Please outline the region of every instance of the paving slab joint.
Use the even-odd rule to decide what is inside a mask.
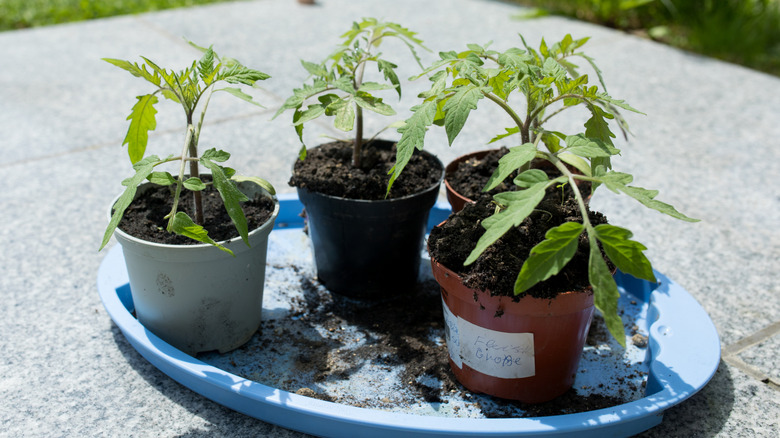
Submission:
[[[722,348],[722,358],[726,363],[739,369],[754,378],[769,386],[772,389],[780,391],[780,379],[766,374],[758,368],[747,363],[738,356],[741,352],[766,340],[780,332],[780,321],[776,321],[768,326],[732,344]]]

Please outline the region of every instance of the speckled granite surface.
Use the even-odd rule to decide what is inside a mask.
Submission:
[[[135,59],[140,55],[180,65],[198,55],[181,37],[205,44],[272,75],[259,98],[267,110],[215,97],[201,143],[220,145],[232,152],[242,173],[264,175],[285,193],[287,174],[299,146],[286,116],[270,123],[273,112],[306,75],[298,59],[318,60],[336,44],[340,33],[361,16],[376,16],[401,23],[418,32],[432,50],[461,50],[465,44],[493,42],[498,49],[519,44],[518,31],[534,46],[543,35],[550,42],[570,32],[576,37],[592,36],[586,51],[597,60],[612,95],[624,99],[648,115],[628,115],[634,135],[615,167],[634,174],[639,185],[660,190],[659,198],[704,221],[694,225],[679,223],[604,192],[596,194],[592,205],[605,212],[613,223],[629,225],[657,268],[687,289],[705,308],[719,330],[725,358],[711,382],[701,392],[666,413],[663,423],[642,435],[649,437],[776,437],[780,432],[779,353],[780,289],[775,280],[780,267],[780,188],[775,179],[780,173],[780,79],[584,23],[553,17],[524,22],[511,19],[517,8],[507,3],[482,0],[442,0],[421,4],[413,0],[378,1],[320,0],[316,6],[303,6],[293,0],[257,0],[115,18],[0,34],[0,176],[5,184],[0,193],[0,413],[0,436],[297,436],[301,435],[234,412],[186,389],[149,364],[128,343],[104,311],[95,288],[96,272],[104,254],[97,251],[106,221],[106,208],[130,168],[120,147],[132,98],[146,90],[140,81],[99,60],[103,57]],[[435,131],[427,147],[444,161],[480,147],[505,126],[496,124],[502,115],[488,109],[472,116],[455,145],[448,147],[443,132]],[[150,137],[151,152],[168,141],[180,142],[178,109],[160,107],[157,131]],[[409,108],[424,82],[408,84],[397,109]],[[334,133],[324,124],[307,132],[310,137]],[[562,115],[561,129],[576,127],[576,122]],[[398,72],[401,78],[417,73],[412,65]],[[425,64],[435,55],[423,52]]]

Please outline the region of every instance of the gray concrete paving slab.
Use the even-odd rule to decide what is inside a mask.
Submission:
[[[0,431],[10,436],[74,435],[135,436],[300,436],[224,408],[177,384],[136,353],[103,310],[95,288],[96,271],[104,255],[97,252],[105,223],[105,208],[118,192],[120,179],[129,174],[129,164],[120,145],[134,96],[147,92],[143,82],[99,60],[103,57],[138,59],[139,54],[182,67],[198,53],[183,41],[183,36],[273,75],[256,94],[266,111],[219,95],[214,99],[201,142],[230,151],[240,172],[268,177],[282,193],[292,191],[285,183],[299,145],[287,113],[270,122],[272,113],[307,76],[298,60],[318,61],[340,41],[338,37],[354,20],[367,15],[397,21],[418,32],[433,52],[419,52],[427,64],[439,50],[462,50],[466,43],[493,43],[498,50],[519,44],[518,31],[534,46],[543,37],[552,42],[567,34],[593,37],[585,48],[603,70],[609,92],[647,114],[627,115],[634,137],[617,143],[624,153],[614,166],[635,175],[636,185],[661,190],[659,197],[704,222],[685,225],[606,192],[597,192],[591,205],[605,212],[612,222],[631,228],[659,270],[686,288],[712,317],[725,348],[780,321],[780,291],[775,280],[780,256],[780,192],[774,179],[780,172],[776,139],[780,137],[780,79],[589,24],[553,17],[530,21],[514,21],[515,5],[485,0],[450,0],[421,5],[413,0],[383,1],[321,0],[311,8],[290,0],[260,0],[205,6],[20,31],[0,33],[0,122],[1,178],[8,183],[0,193],[0,267],[0,352]],[[656,437],[718,436],[778,436],[780,412],[778,389],[725,360],[711,382],[691,399],[668,411],[662,424],[642,435]],[[430,132],[428,149],[445,161],[479,148],[510,123],[497,110],[487,107],[472,115],[457,142],[449,148],[442,130]],[[169,103],[159,107],[158,131],[151,135],[150,151],[165,153],[170,143],[181,144],[179,109]],[[777,334],[770,334],[739,353],[739,358],[767,375],[777,377]],[[406,83],[402,101],[386,98],[404,116],[427,80]],[[320,135],[338,133],[324,122],[307,130],[306,143],[317,144]],[[576,129],[580,119],[566,112],[556,123],[560,129]],[[387,46],[385,52],[394,59],[409,60],[403,48]],[[415,65],[403,64],[401,78],[417,73]],[[386,121],[370,120],[368,129],[380,129]]]

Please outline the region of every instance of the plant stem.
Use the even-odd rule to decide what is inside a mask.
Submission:
[[[498,97],[490,93],[483,92],[485,97],[499,105],[512,119],[519,128],[523,144],[530,142],[529,133],[529,129],[526,125],[508,104],[502,100]]]
[[[168,223],[167,227],[168,231],[172,231],[173,227],[173,221],[177,211],[183,185],[183,177],[187,160],[187,154],[193,140],[194,128],[191,123],[188,126],[180,163],[179,178],[177,179],[172,208],[168,216]]]
[[[580,191],[573,173],[565,166],[566,165],[553,154],[545,154],[550,162],[565,176],[566,176],[571,187],[580,210],[582,214],[583,224],[586,230],[590,235],[593,228],[592,224],[590,222],[588,214],[588,209],[585,204],[584,199]]]
[[[362,159],[363,127],[363,113],[362,109],[359,105],[355,104],[356,108],[355,133],[355,138],[353,148],[352,166],[356,168],[360,168]],[[355,90],[359,89],[362,84],[366,62],[367,62],[368,53],[366,53],[366,57],[362,59],[358,66],[358,70],[353,83]]]

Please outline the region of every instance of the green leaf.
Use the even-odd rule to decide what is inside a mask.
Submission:
[[[605,252],[612,263],[616,265],[618,269],[635,277],[655,283],[657,282],[652,269],[652,265],[643,253],[647,248],[639,242],[631,240],[632,234],[629,230],[619,227],[607,224],[600,224],[595,227],[595,236],[600,241]]]
[[[564,152],[563,152],[556,156],[562,161],[574,167],[581,172],[583,175],[590,176],[592,175],[591,166],[581,157]]]
[[[194,191],[201,191],[206,189],[206,184],[200,179],[195,177],[191,177],[183,182],[183,186],[189,190]]]
[[[363,82],[358,89],[358,93],[363,92],[365,95],[372,91],[377,91],[391,89],[396,88],[387,84],[382,84],[375,82]]]
[[[168,172],[154,172],[147,178],[151,183],[162,186],[168,186],[176,183],[176,179]]]
[[[376,98],[364,93],[359,92],[354,98],[355,103],[362,108],[375,112],[382,115],[389,116],[396,114],[395,110],[390,106],[382,102],[382,98]]]
[[[585,158],[602,158],[620,154],[620,150],[596,138],[589,138],[582,134],[578,134],[578,135],[566,137],[565,141],[567,146],[565,151]]]
[[[264,106],[253,100],[252,96],[245,93],[239,88],[226,87],[215,91],[224,91],[232,95],[252,104],[261,108],[265,108]]]
[[[135,175],[122,181],[122,185],[127,187],[114,205],[114,211],[107,227],[99,250],[103,249],[109,241],[115,230],[122,218],[125,211],[134,199],[138,186],[146,180],[152,173],[155,165],[160,164],[160,160],[157,156],[153,155],[141,160],[134,164]]]
[[[490,144],[510,136],[513,135],[517,134],[521,131],[518,127],[513,127],[511,128],[505,128],[506,133],[501,134],[497,135],[488,142],[488,144]]]
[[[450,146],[458,135],[465,123],[471,110],[476,109],[478,101],[484,97],[481,88],[473,84],[469,84],[458,88],[454,95],[445,104],[443,110],[445,114],[444,124]]]
[[[480,238],[475,247],[465,261],[463,265],[470,265],[490,246],[507,232],[511,228],[519,225],[534,209],[544,197],[547,184],[538,184],[524,190],[500,193],[493,198],[500,203],[507,206],[505,209],[485,219],[481,225],[487,230]]]
[[[161,84],[161,78],[147,71],[145,67],[141,67],[136,63],[131,63],[128,61],[109,58],[102,58],[103,60],[129,72],[134,76],[146,79],[149,82],[159,87]]]
[[[248,225],[240,203],[249,199],[243,194],[229,178],[227,169],[226,169],[207,158],[205,158],[205,153],[200,162],[212,172],[213,183],[215,187],[219,192],[227,212],[230,217],[243,241],[248,245]]]
[[[529,162],[536,156],[536,146],[531,143],[527,143],[520,146],[510,148],[508,153],[503,156],[499,159],[498,166],[491,176],[483,190],[485,192],[492,190],[504,181],[510,174]]]
[[[232,251],[219,244],[209,237],[207,231],[201,226],[194,223],[194,222],[185,212],[178,211],[171,222],[169,231],[185,236],[200,242],[210,244],[232,255],[234,255]]]
[[[675,218],[689,222],[699,222],[699,219],[693,219],[676,210],[673,206],[654,199],[658,194],[658,190],[650,190],[639,187],[631,186],[626,185],[632,182],[633,178],[631,175],[619,172],[612,171],[598,176],[598,180],[611,190],[616,193],[622,192],[630,196],[647,207],[668,215]]]
[[[327,76],[327,69],[321,64],[317,64],[301,60],[301,63],[306,70],[311,74],[315,76],[322,77]]]
[[[153,94],[141,96],[137,96],[138,100],[132,109],[131,113],[126,119],[131,121],[126,136],[122,144],[128,144],[128,152],[131,162],[135,163],[141,160],[145,152],[148,141],[148,132],[153,131],[156,127],[156,121],[155,116],[157,111],[153,106],[158,102],[158,98]]]
[[[576,252],[578,244],[578,239],[585,227],[580,223],[574,222],[567,222],[559,226],[549,229],[545,235],[545,239],[533,248],[524,263],[514,285],[514,294],[519,294],[527,290],[536,284],[545,280],[559,273],[572,258]]]
[[[352,101],[342,101],[344,102],[335,108],[335,116],[334,125],[336,128],[346,132],[354,129],[355,109],[351,102]],[[329,109],[334,106],[332,105],[327,108]]]
[[[589,235],[590,250],[589,263],[589,280],[594,292],[594,303],[596,308],[601,312],[609,331],[619,344],[625,348],[625,334],[623,324],[617,310],[619,295],[617,285],[603,258],[595,237]]]
[[[650,190],[639,187],[627,186],[622,189],[623,192],[635,199],[647,207],[668,215],[675,218],[689,222],[698,222],[701,220],[691,218],[679,212],[672,206],[663,202],[654,199],[658,192],[657,190]]]
[[[513,182],[516,185],[523,188],[528,188],[536,184],[543,183],[547,183],[550,181],[547,175],[543,170],[537,169],[530,169],[523,172],[516,177]],[[555,181],[562,179],[559,176]]]
[[[227,161],[230,157],[230,153],[220,150],[214,149],[216,148],[211,148],[203,153],[201,158],[213,161],[219,162],[223,162]]]
[[[396,146],[396,162],[389,172],[392,174],[388,184],[387,193],[389,193],[393,183],[400,175],[404,168],[411,158],[415,149],[422,149],[425,135],[428,129],[433,123],[437,110],[437,102],[434,100],[428,100],[419,105],[412,107],[413,114],[405,122],[403,126],[396,129],[402,135]]]
[[[294,121],[293,125],[297,127],[298,126],[311,120],[315,119],[325,113],[326,109],[325,105],[317,104],[313,104],[308,107],[305,111],[299,112],[294,116]]]
[[[592,116],[584,125],[586,129],[585,133],[585,137],[598,139],[612,145],[611,138],[615,138],[615,134],[610,131],[608,122],[606,120],[615,117],[611,114],[606,112],[599,107],[594,105],[587,105],[591,112]]]
[[[378,70],[383,73],[384,78],[390,82],[396,90],[400,100],[401,97],[401,85],[398,77],[395,71],[396,65],[390,62],[380,59],[377,62]]]
[[[246,181],[254,183],[266,190],[269,194],[274,195],[276,194],[275,189],[271,183],[264,179],[259,177],[243,176],[239,175],[235,175],[230,178],[237,182],[242,182]]]

